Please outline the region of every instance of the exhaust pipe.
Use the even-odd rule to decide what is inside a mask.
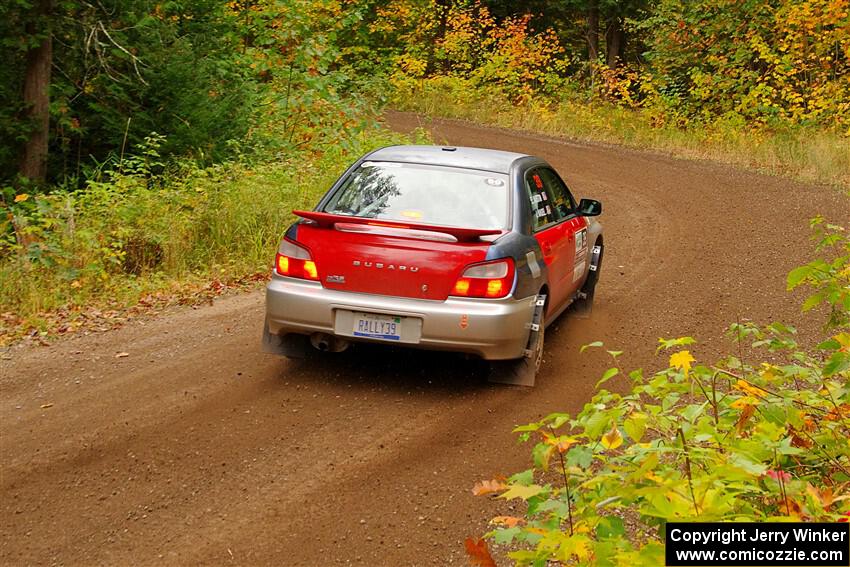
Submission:
[[[311,345],[318,350],[325,352],[332,352],[337,353],[342,352],[347,349],[350,343],[346,340],[326,333],[313,333],[310,337]]]

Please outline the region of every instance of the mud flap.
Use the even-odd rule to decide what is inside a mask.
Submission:
[[[593,300],[593,292],[591,291],[590,293],[580,292],[577,295],[572,307],[574,316],[579,319],[588,319],[592,316]]]
[[[491,362],[488,382],[495,383],[531,387],[535,385],[536,377],[542,357],[542,353],[544,334],[544,313],[546,301],[546,295],[540,295],[536,298],[534,311],[530,327],[529,340],[523,357],[516,360]]]
[[[603,250],[602,245],[595,245],[592,249],[588,276],[582,288],[577,294],[573,304],[573,312],[576,317],[580,319],[586,319],[591,317],[595,290],[600,274]]]
[[[309,343],[309,337],[305,335],[291,334],[282,336],[278,335],[274,335],[269,332],[267,323],[264,324],[262,343],[262,352],[284,356],[291,358],[306,358],[313,349]]]

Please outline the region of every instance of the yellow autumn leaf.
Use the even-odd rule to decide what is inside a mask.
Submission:
[[[774,381],[777,377],[777,372],[782,372],[776,366],[768,363],[761,363],[762,368],[759,372],[762,378],[763,378],[769,382]]]
[[[662,478],[657,475],[652,471],[649,471],[645,473],[644,478],[660,483],[663,482],[663,478]]]
[[[554,447],[561,453],[565,452],[578,441],[575,438],[570,436],[555,436],[544,433],[544,441],[545,443]]]
[[[828,509],[834,501],[832,488],[828,487],[824,488],[823,492],[811,484],[807,482],[806,488],[806,492],[814,498],[824,509]]]
[[[602,436],[601,442],[604,447],[609,450],[618,448],[623,443],[623,439],[622,435],[617,427],[615,422],[612,428],[609,432]]]
[[[730,404],[731,408],[742,410],[748,406],[752,406],[759,405],[760,401],[758,398],[750,397],[751,396],[747,396],[739,398]]]
[[[517,525],[523,521],[523,519],[517,517],[509,516],[498,516],[491,519],[489,523],[496,525],[501,525],[509,527],[513,527]]]
[[[25,193],[21,193],[21,194],[16,195],[14,199],[14,202],[19,203],[28,200],[29,196],[29,195]]]
[[[843,348],[842,350],[846,349],[850,349],[850,333],[843,332],[833,337]],[[850,268],[848,268],[848,274],[850,274]]]
[[[586,561],[591,555],[590,543],[587,537],[576,534],[562,541],[555,556],[563,562],[571,562],[573,556],[581,562]]]
[[[687,349],[673,354],[670,356],[669,363],[671,367],[683,370],[686,376],[688,375],[691,366],[695,359]]]
[[[500,495],[500,498],[508,500],[516,498],[520,498],[526,500],[539,494],[545,491],[543,487],[536,485],[525,486],[521,485],[511,485],[507,491]]]
[[[765,392],[759,388],[744,380],[739,379],[733,387],[738,390],[743,392],[746,394],[755,398],[762,398],[765,396]]]

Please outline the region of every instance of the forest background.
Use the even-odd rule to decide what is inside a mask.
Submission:
[[[850,0],[661,0],[578,0],[525,2],[441,0],[245,0],[241,1],[13,0],[0,6],[0,79],[0,309],[4,339],[70,330],[85,323],[85,305],[110,314],[140,302],[169,303],[262,277],[292,207],[311,205],[350,160],[375,146],[411,141],[382,127],[379,117],[387,107],[729,162],[788,176],[848,188],[850,179]]]
[[[40,342],[80,330],[104,331],[136,315],[176,303],[194,303],[267,279],[276,245],[295,208],[309,208],[353,159],[378,146],[428,140],[423,131],[406,136],[391,132],[379,120],[386,107],[729,163],[846,190],[850,187],[850,0],[534,0],[520,4],[497,0],[234,0],[8,0],[0,6],[0,289],[0,347],[25,339]],[[489,538],[520,565],[575,564],[660,564],[663,526],[669,520],[845,520],[850,516],[850,241],[845,227],[814,219],[817,259],[789,273],[788,288],[806,287],[813,293],[802,306],[828,312],[821,343],[804,351],[790,326],[735,322],[729,332],[735,342],[767,350],[758,362],[731,354],[713,363],[699,363],[689,350],[693,338],[661,339],[659,349],[670,357],[657,373],[619,369],[617,352],[597,387],[618,376],[628,378],[629,392],[599,391],[575,418],[559,413],[516,429],[521,439],[535,442],[530,470],[478,484],[474,492],[525,502],[518,515],[493,517]],[[467,551],[481,565],[493,564],[486,543],[469,539]]]

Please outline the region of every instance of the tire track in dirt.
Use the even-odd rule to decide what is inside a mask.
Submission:
[[[402,132],[424,123],[438,141],[534,153],[551,161],[578,195],[603,200],[606,254],[593,317],[582,321],[569,314],[553,324],[538,385],[530,390],[485,384],[478,365],[444,354],[363,349],[308,362],[277,359],[258,353],[263,295],[258,292],[222,299],[209,308],[182,309],[108,333],[68,339],[49,347],[17,349],[0,366],[0,563],[11,565],[167,564],[260,565],[464,565],[462,539],[485,532],[487,518],[510,509],[508,503],[473,497],[469,489],[478,480],[527,468],[528,448],[516,445],[509,429],[554,411],[575,411],[592,395],[593,385],[608,361],[597,355],[577,355],[579,345],[598,339],[627,351],[625,365],[651,365],[656,337],[692,334],[701,339],[700,354],[718,353],[724,326],[739,317],[798,322],[802,333],[818,324],[800,320],[799,297],[784,293],[784,274],[809,257],[808,219],[820,211],[836,221],[850,217],[848,198],[836,191],[724,167],[603,146],[593,146],[450,121],[424,121],[411,114],[390,113],[387,122]]]

